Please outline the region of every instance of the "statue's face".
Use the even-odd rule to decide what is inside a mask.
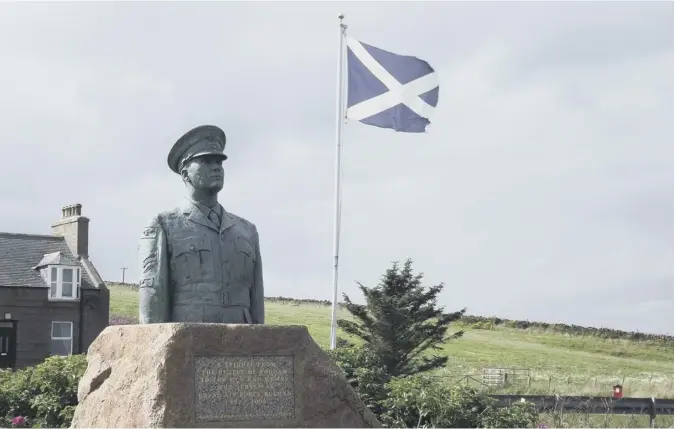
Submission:
[[[223,188],[224,172],[222,165],[223,158],[211,155],[196,157],[188,163],[183,169],[181,173],[184,181],[188,180],[191,185],[196,189],[210,190],[217,192]]]

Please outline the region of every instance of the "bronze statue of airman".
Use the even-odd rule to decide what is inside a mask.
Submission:
[[[258,231],[254,224],[225,210],[218,202],[217,195],[223,189],[224,171],[221,163],[228,158],[224,153],[226,137],[223,131],[215,126],[205,125],[190,130],[175,143],[168,156],[168,166],[182,178],[188,192],[187,199],[175,209],[157,214],[143,231],[139,247],[140,258],[139,307],[140,323],[196,322],[206,323],[264,324],[264,291]]]

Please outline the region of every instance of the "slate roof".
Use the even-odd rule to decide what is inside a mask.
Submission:
[[[104,287],[102,280],[91,262],[86,259],[75,256],[68,247],[63,237],[59,237],[47,235],[37,235],[0,232],[0,286],[15,286],[48,287],[36,267],[46,255],[58,252],[62,255],[62,263],[67,263],[68,259],[82,267],[82,282],[81,287],[85,289]]]
[[[79,262],[72,256],[63,252],[59,251],[59,252],[50,253],[45,255],[41,260],[34,268],[42,268],[48,265],[79,265]]]

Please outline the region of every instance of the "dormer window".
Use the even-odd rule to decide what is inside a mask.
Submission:
[[[79,293],[81,282],[81,270],[79,267],[71,266],[52,266],[54,265],[46,267],[49,274],[49,300],[75,300],[79,299]]]
[[[81,269],[78,261],[70,255],[59,252],[53,253],[45,254],[40,261],[33,269],[39,270],[45,282],[49,287],[49,300],[79,300],[81,281]]]

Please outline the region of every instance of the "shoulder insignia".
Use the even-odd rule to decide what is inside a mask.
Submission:
[[[148,239],[155,238],[157,234],[157,228],[155,227],[148,227],[143,230],[143,231],[142,239]]]

